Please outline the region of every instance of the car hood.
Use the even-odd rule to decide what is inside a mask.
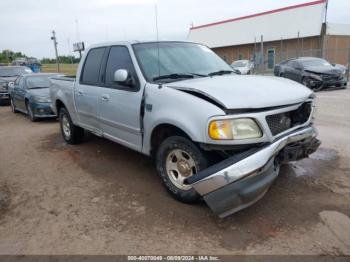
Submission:
[[[305,71],[317,73],[322,74],[339,74],[343,72],[339,69],[332,66],[309,66],[304,68]]]
[[[221,76],[199,78],[172,83],[167,84],[166,86],[192,94],[212,101],[227,109],[254,109],[288,105],[298,103],[304,101],[312,94],[311,90],[296,82],[283,78],[263,76],[251,76],[229,75]]]
[[[248,73],[246,72],[250,69],[247,67],[232,67],[235,69],[241,72],[242,73]]]
[[[13,76],[15,77],[0,77],[0,82],[14,82],[17,78],[17,76]]]
[[[28,89],[28,93],[32,96],[44,97],[49,98],[50,96],[49,92],[49,88],[41,88],[39,89]]]

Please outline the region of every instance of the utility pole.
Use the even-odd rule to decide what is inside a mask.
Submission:
[[[52,35],[51,40],[53,40],[55,51],[56,57],[57,71],[60,72],[59,58],[58,56],[57,45],[58,45],[57,40],[54,29],[52,32]]]

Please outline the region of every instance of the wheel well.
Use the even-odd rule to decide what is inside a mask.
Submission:
[[[63,102],[59,100],[57,100],[55,104],[56,109],[57,111],[57,113],[58,115],[60,110],[63,106],[65,109],[65,106]]]
[[[161,124],[156,127],[152,132],[151,139],[151,154],[153,157],[155,153],[162,142],[167,138],[171,136],[181,136],[191,140],[190,138],[184,131],[177,127],[169,124]]]

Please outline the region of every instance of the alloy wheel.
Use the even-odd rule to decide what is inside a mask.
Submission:
[[[169,177],[172,183],[178,188],[182,190],[188,190],[192,188],[190,185],[186,185],[184,182],[185,179],[197,173],[198,169],[195,162],[192,157],[188,153],[183,150],[179,149],[175,149],[170,151],[167,157],[166,162],[166,170]]]

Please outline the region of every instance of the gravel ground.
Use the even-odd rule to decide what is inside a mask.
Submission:
[[[316,124],[319,129],[322,146],[311,158],[282,167],[279,177],[265,197],[253,206],[223,220],[214,216],[205,204],[187,205],[175,201],[163,189],[152,162],[146,157],[111,142],[90,135],[82,145],[72,146],[63,143],[56,121],[42,121],[32,124],[23,114],[12,114],[9,107],[0,107],[0,254],[214,254],[350,254],[350,106],[350,89],[318,93],[318,107]]]

